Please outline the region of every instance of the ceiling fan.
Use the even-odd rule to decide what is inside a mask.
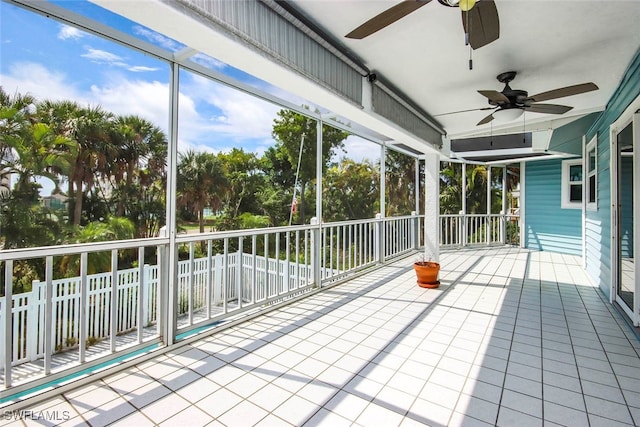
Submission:
[[[493,0],[437,0],[444,6],[461,8],[462,14],[462,20],[467,42],[473,49],[477,49],[499,39],[499,19],[497,9]],[[384,28],[432,1],[430,0],[405,0],[386,10],[364,23],[349,33],[344,37],[355,39],[362,39]]]
[[[521,90],[513,89],[508,85],[515,77],[517,73],[515,71],[503,72],[496,77],[498,81],[505,84],[504,89],[500,92],[493,90],[479,90],[478,92],[487,98],[489,103],[492,107],[481,108],[476,110],[482,110],[493,109],[494,111],[476,124],[481,125],[491,122],[498,116],[502,116],[505,120],[512,120],[521,115],[524,111],[551,114],[563,114],[571,110],[574,107],[552,104],[541,104],[541,102],[573,95],[581,94],[599,89],[598,86],[590,82],[560,88],[529,96],[527,91]]]

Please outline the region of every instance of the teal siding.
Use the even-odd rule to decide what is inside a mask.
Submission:
[[[605,294],[609,297],[611,284],[611,215],[610,146],[610,126],[640,94],[640,50],[633,59],[614,94],[609,101],[606,108],[586,134],[588,142],[596,135],[598,139],[598,211],[587,211],[585,237],[586,257],[585,261],[587,274],[597,283]]]
[[[592,113],[554,130],[548,148],[549,151],[560,152],[571,154],[578,156],[582,156],[583,135],[586,134],[589,129],[597,119],[600,113]]]
[[[582,209],[561,209],[561,159],[530,162],[526,165],[525,174],[525,215],[526,221],[525,246],[532,249],[578,255],[582,255]]]

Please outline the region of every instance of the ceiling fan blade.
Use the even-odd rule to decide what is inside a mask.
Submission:
[[[493,114],[493,113],[483,118],[479,123],[478,121],[477,126],[485,124],[490,122],[494,119]]]
[[[493,110],[499,107],[482,107],[480,108],[468,109],[455,111],[439,114],[434,115],[433,117],[438,117],[442,116],[455,114],[469,112],[478,111],[489,110]]]
[[[498,39],[500,32],[499,18],[496,6],[494,0],[483,0],[477,2],[473,8],[467,12],[462,11],[462,21],[465,34],[469,34],[469,43],[473,49],[478,49]]]
[[[429,3],[432,0],[406,0],[386,10],[367,21],[346,35],[345,37],[355,39],[362,39],[380,30],[393,23],[423,6]]]
[[[529,107],[525,107],[525,111],[530,112],[552,114],[563,114],[573,109],[573,107],[561,105],[549,104],[533,104]]]
[[[589,83],[578,84],[544,92],[534,95],[528,98],[536,102],[540,102],[559,98],[583,93],[591,91],[598,90],[598,86],[593,83],[589,82]]]
[[[508,103],[510,102],[508,98],[503,94],[500,92],[493,90],[478,90],[479,93],[497,104],[504,103]]]

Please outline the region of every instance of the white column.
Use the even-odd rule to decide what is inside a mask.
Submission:
[[[487,166],[487,193],[486,208],[487,218],[485,226],[485,241],[488,246],[491,242],[492,223],[491,212],[491,179],[492,181],[491,172],[491,166]]]
[[[386,148],[383,144],[380,147],[380,214],[382,215],[382,219],[386,217]]]
[[[425,217],[424,230],[425,256],[439,263],[439,217],[440,213],[439,198],[439,184],[440,158],[440,154],[425,154]]]
[[[165,345],[174,344],[177,326],[177,295],[178,259],[176,239],[177,230],[176,223],[177,172],[178,154],[178,121],[179,75],[180,71],[177,63],[171,63],[170,100],[169,145],[167,159],[167,186],[166,209],[166,229],[169,234],[162,237],[169,237],[169,244],[162,260],[162,271],[167,274],[160,273],[159,278],[161,305],[159,324],[161,328]]]
[[[505,216],[511,213],[507,211],[507,165],[505,164],[503,168],[502,185],[502,205],[501,212],[502,216],[501,221],[501,242],[506,245],[506,240],[507,236],[506,231],[507,224],[512,218]]]

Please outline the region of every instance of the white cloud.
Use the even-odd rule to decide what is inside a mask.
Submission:
[[[192,79],[181,87],[182,91],[197,102],[202,102],[216,107],[222,112],[209,120],[215,130],[241,139],[250,138],[262,138],[270,136],[274,118],[281,107],[262,100],[219,83],[194,75]]]
[[[75,39],[79,39],[85,36],[85,33],[75,27],[70,26],[62,24],[58,33],[58,39],[62,40]]]
[[[106,51],[87,47],[86,52],[80,56],[90,60],[94,62],[110,64],[123,67],[129,67],[124,61],[122,57]]]
[[[150,121],[166,132],[168,127],[169,88],[168,84],[156,81],[132,80],[122,76],[113,76],[110,80],[101,85],[95,84],[91,86],[90,98],[100,105],[106,110],[121,115],[137,115]]]
[[[142,66],[130,66],[132,67],[128,67],[127,70],[133,72],[150,72],[159,70],[159,68],[150,67]]]
[[[372,161],[374,164],[378,162],[380,158],[381,149],[379,145],[355,135],[349,135],[345,141],[344,146],[344,151],[340,150],[336,150],[336,154],[332,160],[337,161],[342,158],[346,158],[361,162],[365,160]]]
[[[200,140],[202,145],[209,141],[219,141],[224,140],[226,145],[233,147],[244,147],[254,151],[257,140],[259,145],[258,152],[273,144],[271,137],[273,121],[280,107],[202,77],[192,75],[191,78],[184,78],[181,83],[180,112],[180,134],[188,140]],[[201,110],[212,107],[219,110],[215,116],[203,117],[202,112],[197,110],[199,105]],[[215,150],[226,149],[216,145]]]
[[[179,119],[179,147],[181,151],[191,148],[201,151],[225,151],[236,146],[260,153],[273,144],[271,134],[273,122],[279,107],[218,83],[194,75],[182,78],[181,85]],[[40,100],[72,100],[84,105],[100,106],[105,110],[121,115],[138,115],[154,123],[166,132],[168,128],[169,89],[168,83],[141,79],[132,79],[129,75],[110,71],[108,81],[101,82],[99,76],[95,76],[95,83],[87,90],[82,90],[76,83],[73,75],[51,70],[38,63],[23,62],[13,64],[8,74],[0,75],[4,89],[9,93],[30,93]],[[215,109],[215,115],[210,114]]]
[[[161,34],[144,27],[140,26],[133,26],[133,33],[145,39],[154,44],[162,47],[173,52],[177,51],[184,46],[179,43]]]
[[[12,94],[18,92],[22,94],[28,93],[40,100],[58,100],[69,99],[84,103],[89,102],[88,98],[84,96],[76,87],[73,82],[68,80],[66,76],[62,73],[49,70],[40,64],[31,62],[20,62],[12,64],[9,68],[9,73],[0,75],[0,79],[4,88],[7,92]]]
[[[213,58],[207,55],[199,53],[189,58],[194,62],[204,66],[208,68],[216,69],[217,70],[221,70],[228,66],[227,64],[219,60]]]
[[[141,72],[150,72],[157,71],[158,67],[152,67],[137,65],[129,65],[123,57],[104,50],[85,47],[86,51],[87,52],[79,56],[88,59],[95,63],[101,64],[105,64],[125,69],[129,71],[138,73]]]

